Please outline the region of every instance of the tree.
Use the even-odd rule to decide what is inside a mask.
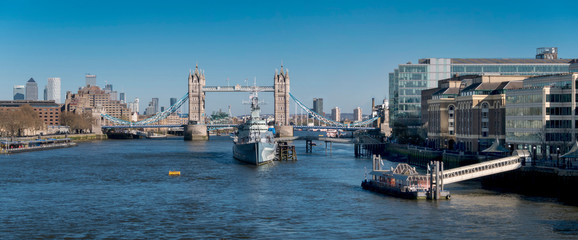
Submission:
[[[25,130],[38,130],[43,128],[44,123],[39,117],[37,113],[30,105],[26,104],[16,108],[5,111],[0,114],[0,128],[4,132],[9,136],[22,136]]]
[[[68,126],[72,132],[80,133],[90,129],[92,126],[95,120],[89,112],[85,112],[81,114],[77,114],[73,112],[70,112],[66,111],[61,113],[60,118],[60,123],[65,126]]]

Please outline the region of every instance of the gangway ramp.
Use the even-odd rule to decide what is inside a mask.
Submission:
[[[519,168],[522,166],[521,161],[522,158],[519,156],[513,156],[485,162],[447,170],[443,171],[442,180],[444,184],[448,184],[467,180],[471,179],[495,174],[514,170]]]

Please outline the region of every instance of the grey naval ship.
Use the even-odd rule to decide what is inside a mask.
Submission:
[[[260,165],[268,163],[274,160],[276,156],[276,152],[277,144],[274,138],[274,128],[269,128],[265,120],[261,119],[260,114],[260,109],[257,95],[255,92],[251,100],[251,117],[243,124],[239,125],[237,134],[234,138],[233,155],[236,160],[255,165]]]

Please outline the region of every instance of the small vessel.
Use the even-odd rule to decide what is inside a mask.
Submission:
[[[169,176],[180,176],[181,175],[180,171],[169,171]]]
[[[163,134],[153,133],[155,132],[149,132],[146,137],[146,138],[151,139],[160,139],[167,138],[167,135]]]
[[[233,139],[234,144],[233,147],[233,155],[235,159],[249,164],[260,165],[273,161],[276,156],[276,152],[277,144],[274,139],[274,128],[269,128],[265,120],[261,119],[260,114],[260,109],[256,91],[251,98],[251,117],[243,124],[239,125],[237,134]]]

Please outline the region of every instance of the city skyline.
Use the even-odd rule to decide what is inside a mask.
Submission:
[[[388,75],[397,65],[427,57],[468,58],[532,58],[536,47],[558,47],[562,58],[578,57],[578,50],[571,44],[576,34],[566,28],[576,21],[570,8],[559,7],[554,11],[545,10],[542,2],[512,2],[478,5],[453,1],[440,3],[396,3],[339,1],[329,5],[322,2],[260,3],[256,6],[243,3],[177,3],[171,5],[121,3],[110,9],[110,3],[49,3],[29,1],[23,2],[0,3],[0,29],[4,34],[0,38],[0,64],[6,66],[0,73],[0,99],[12,99],[13,85],[22,85],[30,78],[43,80],[55,76],[61,77],[61,96],[84,85],[86,72],[97,75],[97,86],[104,87],[105,81],[126,94],[126,99],[143,98],[141,105],[153,98],[159,98],[162,103],[184,96],[188,71],[197,64],[206,71],[207,85],[251,85],[256,78],[257,85],[268,86],[273,84],[273,74],[282,64],[291,71],[292,82],[291,91],[300,100],[307,102],[316,97],[325,99],[326,108],[352,109],[358,106],[368,110],[372,98],[381,99],[388,97]],[[248,94],[215,94],[207,94],[207,113],[231,105],[234,115],[247,114],[249,109],[240,103],[248,98]],[[264,113],[272,113],[272,94],[262,94],[262,98],[270,104],[264,106]],[[540,37],[522,37],[533,32]],[[193,15],[189,9],[199,9]],[[295,107],[291,102],[291,115]]]

